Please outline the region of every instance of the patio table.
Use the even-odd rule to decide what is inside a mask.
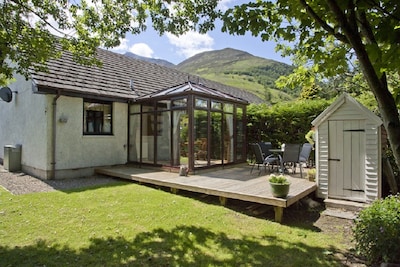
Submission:
[[[284,148],[271,148],[273,149],[269,149],[270,152],[278,156],[278,157],[280,161],[280,166],[281,164],[279,172],[282,173],[284,173],[284,168],[282,160],[282,156],[284,152]]]

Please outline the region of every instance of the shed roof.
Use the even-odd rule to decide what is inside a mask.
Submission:
[[[73,61],[72,54],[65,51],[60,59],[53,59],[48,62],[48,72],[43,72],[31,71],[33,81],[38,93],[50,93],[59,90],[64,94],[88,97],[95,97],[108,98],[123,101],[134,100],[145,95],[154,94],[165,89],[184,84],[185,82],[192,81],[217,91],[251,103],[262,103],[261,99],[253,94],[241,89],[205,79],[182,72],[175,69],[162,66],[142,60],[132,58],[102,49],[97,49],[97,57],[102,63],[102,67],[81,65]]]
[[[358,110],[370,120],[374,122],[378,125],[382,124],[382,120],[376,115],[355,99],[346,93],[341,94],[336,100],[317,117],[312,121],[312,125],[317,126],[324,122],[325,121],[336,111],[341,108],[343,104],[348,103]]]

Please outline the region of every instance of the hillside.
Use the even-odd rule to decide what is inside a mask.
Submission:
[[[269,102],[274,103],[284,100],[293,99],[299,92],[292,91],[284,92],[276,88],[275,84],[275,80],[281,76],[286,75],[292,72],[293,67],[283,63],[254,56],[246,52],[229,48],[224,49],[200,53],[182,62],[176,66],[177,69],[228,85],[238,87],[249,91],[255,94]]]
[[[166,60],[160,59],[151,58],[147,57],[140,56],[130,52],[126,52],[124,55],[129,57],[145,61],[167,67],[174,68],[175,66],[174,64]]]

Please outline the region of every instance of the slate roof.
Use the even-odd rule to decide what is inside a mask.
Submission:
[[[53,59],[48,62],[48,72],[37,72],[32,70],[32,79],[37,88],[38,92],[53,92],[60,89],[62,94],[74,95],[84,97],[88,97],[92,96],[123,101],[132,100],[186,83],[189,81],[211,88],[220,92],[251,103],[262,103],[261,99],[253,94],[237,88],[225,85],[181,72],[175,69],[162,66],[101,49],[97,49],[97,58],[102,61],[102,67],[80,65],[72,60],[72,55],[68,52],[64,52],[62,57],[58,59]],[[130,90],[132,85],[134,90]]]

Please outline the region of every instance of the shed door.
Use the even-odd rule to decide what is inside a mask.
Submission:
[[[330,198],[337,198],[358,201],[364,201],[365,197],[365,180],[364,182],[365,172],[365,120],[350,120],[348,121],[329,121],[329,155],[328,159],[329,163],[329,181],[328,194]]]

